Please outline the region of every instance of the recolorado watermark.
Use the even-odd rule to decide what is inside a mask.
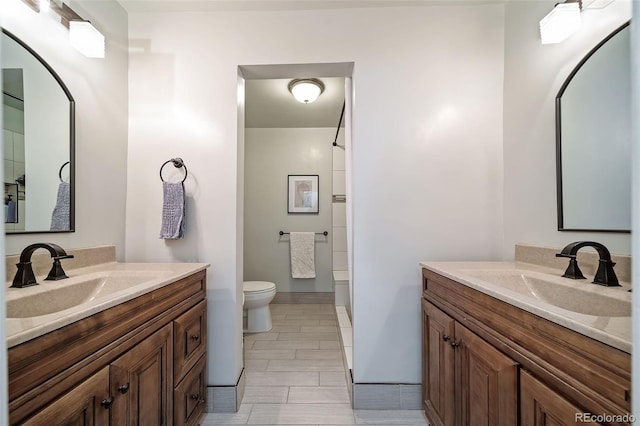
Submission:
[[[611,414],[595,414],[586,412],[584,413],[575,413],[575,422],[578,423],[635,423],[635,416],[632,414],[625,414],[621,415]]]

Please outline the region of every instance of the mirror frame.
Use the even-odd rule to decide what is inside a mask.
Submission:
[[[70,190],[69,230],[59,230],[55,231],[47,230],[39,230],[29,231],[29,230],[14,232],[4,232],[5,236],[29,234],[50,233],[64,233],[75,232],[75,101],[68,88],[61,78],[55,71],[42,57],[23,41],[12,33],[4,28],[0,28],[1,32],[9,37],[17,43],[38,60],[53,77],[62,89],[69,101],[69,120],[70,124],[69,143],[69,154],[70,168],[69,172]]]
[[[630,26],[631,21],[627,21],[606,37],[587,53],[585,56],[570,73],[557,94],[555,103],[556,109],[555,121],[556,143],[556,174],[558,231],[593,232],[622,233],[630,233],[632,230],[620,229],[583,229],[573,228],[569,229],[564,227],[563,212],[562,170],[562,165],[561,108],[561,99],[568,86],[577,73],[588,60],[604,45],[611,39],[624,29]]]

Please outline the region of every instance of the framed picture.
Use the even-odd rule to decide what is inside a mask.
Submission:
[[[313,213],[317,214],[319,211],[319,203],[318,199],[319,175],[288,175],[288,213]]]

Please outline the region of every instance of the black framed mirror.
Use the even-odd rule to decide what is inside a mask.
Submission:
[[[46,232],[73,232],[75,228],[75,102],[69,90],[60,77],[42,57],[15,35],[2,28],[0,62],[3,80],[3,115],[5,234],[41,233]]]
[[[618,232],[629,233],[631,228],[631,140],[630,133],[631,113],[630,84],[630,27],[628,21],[604,39],[589,52],[572,71],[562,86],[556,98],[556,142],[558,231]]]

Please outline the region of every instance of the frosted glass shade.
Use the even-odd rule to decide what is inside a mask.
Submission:
[[[563,41],[579,29],[582,23],[581,19],[580,6],[578,2],[572,3],[562,3],[555,6],[553,10],[540,21],[540,32],[542,44],[550,44],[559,43]]]
[[[301,80],[293,80],[289,85],[289,89],[296,100],[302,103],[311,103],[315,101],[324,90],[324,85],[319,80],[311,79],[305,79]]]
[[[105,38],[89,21],[69,21],[70,39],[70,44],[87,57],[92,58],[104,58],[105,54]]]

